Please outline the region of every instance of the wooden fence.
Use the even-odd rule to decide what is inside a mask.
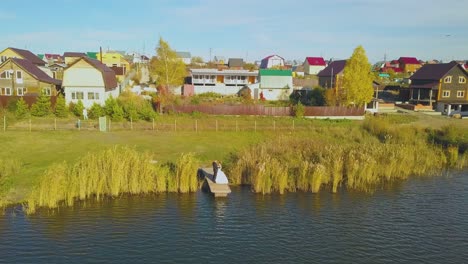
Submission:
[[[183,105],[181,106],[174,106],[166,108],[165,111],[172,111],[178,113],[191,113],[198,112],[213,115],[247,115],[270,116],[293,116],[294,112],[292,107],[271,107],[260,105],[241,105],[237,106],[221,105]],[[305,107],[305,116],[348,116],[360,116],[364,115],[364,108],[348,107],[337,107],[323,106],[321,107]]]

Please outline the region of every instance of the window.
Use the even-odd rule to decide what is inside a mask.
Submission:
[[[11,79],[11,74],[13,73],[9,70],[5,70],[7,71],[3,71],[0,75],[0,79]]]
[[[465,95],[465,91],[457,91],[457,98],[463,98]]]
[[[1,63],[5,62],[7,60],[7,56],[1,56],[0,61],[1,59]]]
[[[22,96],[26,94],[27,93],[27,89],[23,87],[19,87],[18,89],[17,87],[17,94],[18,96]]]
[[[84,93],[82,92],[76,92],[76,99],[81,100],[85,99],[84,98]]]
[[[16,71],[16,79],[22,79],[22,71]]]
[[[1,88],[0,91],[1,95],[11,96],[12,94],[11,88],[7,88],[9,87],[5,88]]]
[[[99,100],[99,93],[92,92],[88,92],[88,99],[91,100]]]
[[[44,95],[51,96],[51,88],[45,88],[44,87],[43,92],[46,94]]]
[[[449,97],[450,97],[450,91],[443,91],[442,97],[446,98]]]
[[[451,83],[452,81],[452,76],[448,76],[444,78],[444,83]]]
[[[75,100],[76,98],[76,92],[72,92],[71,94],[72,100]]]
[[[459,83],[466,83],[466,78],[462,76],[459,76],[459,81],[458,79]]]

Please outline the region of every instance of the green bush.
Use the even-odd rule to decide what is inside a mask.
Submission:
[[[96,119],[104,115],[104,110],[102,106],[95,102],[91,107],[89,110],[89,118],[92,119]]]
[[[77,117],[83,117],[83,113],[84,107],[83,102],[81,100],[77,100],[79,101],[74,105],[73,112],[73,114]]]
[[[15,115],[17,119],[22,119],[27,117],[29,113],[29,107],[22,97],[16,102],[16,106]]]
[[[61,118],[66,118],[68,115],[68,110],[66,106],[65,98],[61,95],[60,94],[57,98],[56,104],[55,107],[55,116]]]
[[[304,117],[305,112],[305,108],[303,104],[299,102],[299,103],[294,106],[293,108],[295,117],[300,118]]]
[[[51,112],[51,105],[50,96],[46,95],[44,91],[42,91],[40,95],[37,99],[36,103],[33,104],[31,108],[31,115],[35,116],[40,117],[48,116]]]

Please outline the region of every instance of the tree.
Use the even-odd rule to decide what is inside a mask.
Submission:
[[[18,119],[22,119],[26,117],[27,116],[29,112],[29,108],[27,104],[24,100],[23,97],[19,97],[21,98],[16,102],[16,105],[15,114]]]
[[[195,56],[191,58],[191,64],[194,65],[200,65],[204,63],[203,58],[199,57],[200,56]]]
[[[83,113],[84,107],[83,102],[81,100],[77,100],[79,101],[74,105],[73,114],[76,116],[81,118]]]
[[[104,115],[104,110],[102,106],[97,103],[95,101],[89,110],[89,118],[94,119],[96,119]]]
[[[166,89],[170,87],[182,85],[186,76],[186,67],[181,58],[177,56],[176,52],[170,48],[169,44],[160,37],[159,44],[156,50],[157,55],[152,66],[154,74],[158,77],[157,83],[161,86],[166,87]]]
[[[362,106],[373,98],[373,92],[374,92],[372,84],[373,80],[371,70],[370,72],[371,66],[369,62],[364,49],[362,46],[358,46],[354,51],[350,59],[346,63],[344,70],[343,83],[342,93],[343,95],[341,103],[345,105],[349,105]]]
[[[44,90],[43,90],[40,95],[37,99],[36,103],[33,104],[31,108],[31,113],[33,116],[42,117],[49,115],[51,112],[51,105],[50,96],[47,95]]]
[[[60,94],[57,98],[56,104],[55,107],[55,116],[61,118],[66,118],[68,115],[68,111],[64,97],[61,95]]]

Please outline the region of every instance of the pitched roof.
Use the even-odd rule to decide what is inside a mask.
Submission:
[[[68,67],[67,69],[72,67],[77,63],[82,60],[86,61],[88,63],[95,68],[101,72],[103,77],[105,88],[106,91],[113,90],[118,86],[116,77],[115,72],[104,64],[103,64],[99,61],[95,59],[89,58],[85,56],[80,59],[77,60]]]
[[[176,52],[177,56],[181,57],[182,58],[191,58],[191,53],[189,52]]]
[[[448,63],[438,64],[426,64],[423,66],[410,77],[411,80],[439,80],[445,75],[453,68],[459,65],[457,62],[451,61],[453,62]]]
[[[307,61],[309,65],[316,66],[326,66],[326,64],[325,60],[321,57],[306,57],[306,61]]]
[[[343,71],[346,64],[346,60],[336,60],[338,61],[333,61],[324,69],[317,74],[317,76],[322,77],[326,77],[338,74],[342,72]]]
[[[228,67],[243,67],[244,63],[242,58],[229,58],[228,63]]]
[[[419,66],[420,62],[414,57],[400,57],[398,60],[399,63],[408,64],[418,64]]]
[[[21,49],[15,48],[10,47],[11,50],[18,54],[25,59],[30,61],[32,63],[38,65],[44,66],[46,63],[41,59],[30,51]]]
[[[86,52],[86,54],[89,58],[96,59],[97,59],[97,56],[98,52]]]
[[[264,68],[263,69],[267,68],[269,59],[276,56],[277,57],[284,61],[284,58],[280,57],[282,56],[275,55],[271,55],[269,56],[268,56],[261,60],[260,68]]]
[[[65,52],[63,56],[64,57],[86,57],[87,55],[85,53],[79,52]]]
[[[25,59],[13,58],[10,59],[21,68],[30,74],[39,81],[52,84],[58,85],[62,84],[60,80],[54,79],[48,75],[30,61]]]

